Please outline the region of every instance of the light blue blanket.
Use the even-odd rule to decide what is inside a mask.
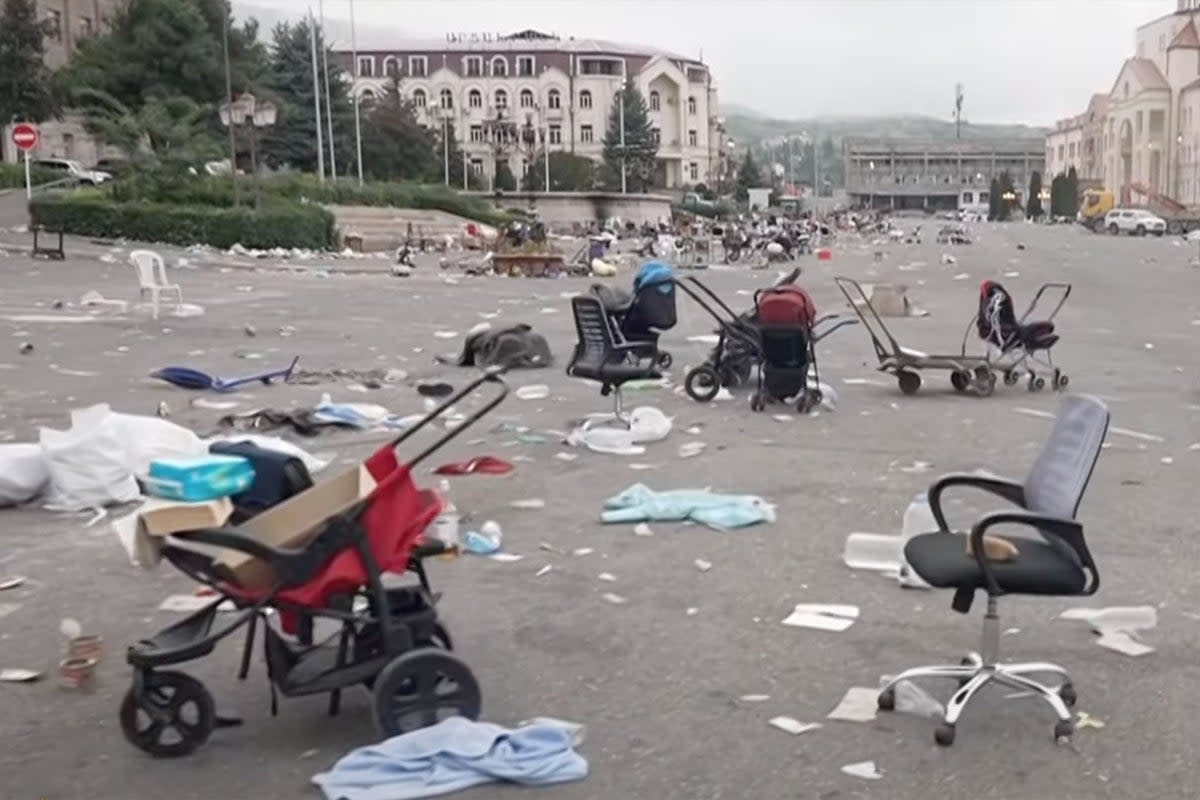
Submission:
[[[635,484],[620,494],[605,501],[601,519],[605,523],[623,523],[645,521],[683,521],[689,519],[707,526],[724,529],[741,528],[763,522],[774,522],[774,507],[761,497],[749,495],[723,495],[704,490],[687,489],[657,492],[641,484]]]
[[[588,772],[587,760],[573,750],[570,730],[545,723],[509,730],[496,725],[454,717],[432,726],[392,738],[378,745],[359,748],[339,760],[329,771],[312,777],[328,800],[408,800],[438,796],[486,783],[508,781],[526,785],[546,785],[582,779]]]

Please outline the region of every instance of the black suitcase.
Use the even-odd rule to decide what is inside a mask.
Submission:
[[[247,490],[231,498],[235,508],[231,523],[238,524],[287,499],[311,487],[314,483],[303,462],[295,456],[261,447],[251,442],[219,442],[210,445],[210,452],[215,454],[241,456],[249,460],[254,469],[255,479]]]

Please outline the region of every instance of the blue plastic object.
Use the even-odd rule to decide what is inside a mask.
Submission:
[[[189,367],[173,366],[165,367],[151,373],[151,377],[158,378],[181,388],[198,390],[209,389],[222,393],[231,391],[244,384],[259,382],[268,384],[275,379],[281,379],[285,382],[289,379],[299,359],[297,355],[287,368],[276,369],[237,378],[223,378],[211,375]]]
[[[156,460],[151,462],[149,476],[145,481],[146,487],[151,494],[166,499],[187,502],[203,502],[239,494],[249,488],[254,480],[255,474],[252,464],[244,457],[212,454],[193,458]]]
[[[653,287],[663,294],[671,293],[674,289],[674,272],[670,266],[660,261],[648,261],[643,264],[635,277],[633,285],[635,294],[644,288]]]

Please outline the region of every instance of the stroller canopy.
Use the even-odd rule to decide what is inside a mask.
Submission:
[[[816,321],[816,310],[812,299],[804,289],[794,285],[783,285],[759,293],[756,303],[757,322],[762,325],[779,326],[810,326]]]
[[[644,289],[653,287],[663,294],[673,293],[675,276],[671,267],[661,261],[648,261],[643,264],[634,279],[633,287],[635,294]]]

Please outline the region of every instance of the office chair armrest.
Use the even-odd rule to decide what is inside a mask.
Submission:
[[[1019,506],[1024,507],[1025,502],[1023,485],[1003,477],[970,473],[952,473],[943,476],[935,481],[928,491],[928,499],[932,512],[941,532],[950,532],[941,504],[941,498],[944,491],[953,486],[965,486],[984,490],[1001,497]]]
[[[995,596],[1002,593],[995,578],[991,565],[985,554],[983,538],[988,528],[1004,524],[1020,524],[1034,529],[1045,539],[1050,542],[1058,541],[1070,547],[1090,575],[1089,585],[1085,587],[1084,594],[1090,595],[1095,593],[1099,585],[1098,569],[1084,539],[1082,526],[1078,521],[1025,511],[1000,511],[987,514],[977,521],[970,534],[971,549],[984,576],[989,594]]]

